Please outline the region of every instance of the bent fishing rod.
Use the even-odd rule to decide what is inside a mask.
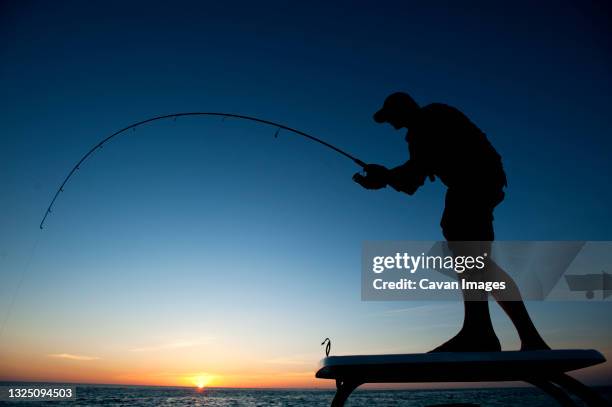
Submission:
[[[279,123],[254,117],[239,114],[218,112],[186,112],[163,115],[154,117],[131,124],[113,133],[100,141],[82,156],[65,178],[55,193],[40,223],[39,227],[42,231],[45,222],[48,216],[52,211],[55,202],[69,180],[85,161],[97,150],[103,147],[109,141],[115,137],[129,130],[148,123],[171,118],[174,119],[187,116],[219,116],[225,118],[234,118],[272,126],[277,128],[275,137],[279,135],[280,130],[284,130],[318,143],[348,158],[361,167],[363,168],[367,165],[362,161],[352,155],[333,145],[319,138],[304,132]]]

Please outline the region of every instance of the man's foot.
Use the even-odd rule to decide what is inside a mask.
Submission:
[[[499,340],[493,331],[487,334],[480,332],[469,332],[461,330],[457,335],[441,345],[430,351],[429,353],[438,352],[492,352],[501,351],[501,346]]]

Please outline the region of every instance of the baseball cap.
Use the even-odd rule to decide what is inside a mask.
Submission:
[[[377,111],[373,116],[374,121],[378,123],[384,123],[388,121],[390,117],[391,117],[402,111],[409,109],[418,108],[418,104],[408,94],[401,92],[395,92],[387,97],[384,102],[382,108]]]

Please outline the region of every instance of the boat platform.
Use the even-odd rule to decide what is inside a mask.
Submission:
[[[335,407],[343,406],[350,395],[358,386],[368,383],[421,383],[444,382],[489,382],[522,381],[532,384],[554,398],[563,406],[576,406],[571,394],[583,401],[585,405],[594,407],[611,406],[609,402],[585,385],[565,373],[605,362],[603,355],[595,350],[573,350],[510,351],[496,352],[448,352],[413,354],[328,356],[321,361],[321,365],[315,376],[322,379],[332,379],[336,381],[337,392],[330,406]]]

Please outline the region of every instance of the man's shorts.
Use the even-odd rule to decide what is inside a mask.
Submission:
[[[494,241],[493,216],[494,209],[504,198],[505,194],[502,188],[488,189],[467,189],[449,188],[446,195],[445,202],[445,207],[442,218],[441,223],[443,234],[446,240],[451,241]]]

